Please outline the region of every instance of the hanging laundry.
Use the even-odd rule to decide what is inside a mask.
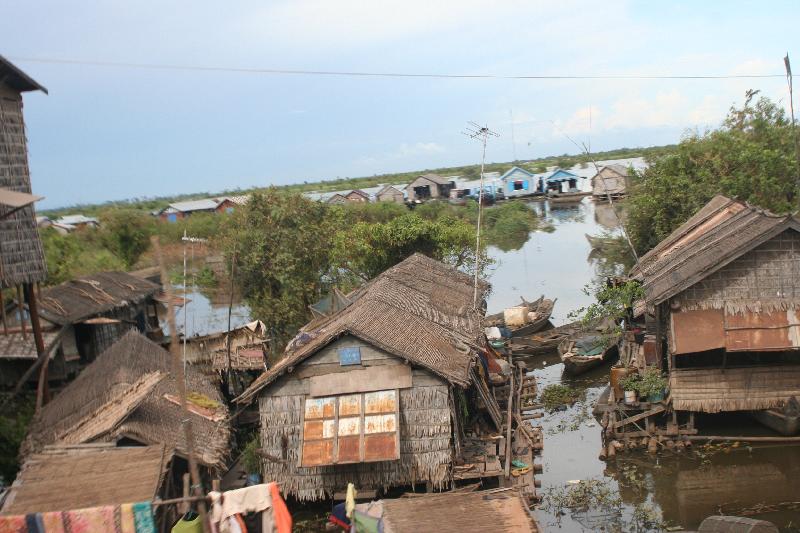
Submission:
[[[353,511],[355,507],[355,500],[357,496],[357,492],[353,483],[348,483],[346,494],[345,504],[346,514],[347,518],[352,520]]]
[[[156,529],[152,511],[152,507],[150,502],[133,503],[133,510],[136,533],[156,533]]]
[[[4,516],[0,516],[0,533],[26,533],[27,529],[24,515],[8,515]]]
[[[45,533],[66,533],[64,526],[62,511],[57,511],[55,512],[48,512],[42,513],[44,528]],[[124,529],[122,533],[128,533]]]
[[[261,484],[230,491],[224,493],[214,492],[208,493],[212,501],[211,519],[212,525],[220,533],[238,533],[240,526],[242,531],[246,531],[245,524],[236,518],[251,512],[260,512],[262,520],[262,532],[267,533],[291,533],[292,518],[280,494],[277,484],[271,483],[266,485]]]
[[[74,510],[66,511],[63,514],[65,529],[73,533],[93,533],[103,531],[115,531],[115,509],[112,505]]]
[[[122,504],[120,507],[120,525],[121,533],[136,533],[135,522],[135,518],[133,510],[133,504]]]

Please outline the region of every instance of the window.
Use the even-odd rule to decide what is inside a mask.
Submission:
[[[513,190],[517,191],[527,189],[527,182],[524,182],[520,180],[513,182]]]
[[[379,391],[318,398],[306,398],[304,406],[302,453],[300,459],[300,466],[309,467],[325,465],[394,460],[399,459],[398,406],[398,390]]]

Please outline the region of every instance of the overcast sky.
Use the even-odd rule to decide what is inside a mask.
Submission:
[[[577,151],[568,136],[597,150],[674,143],[689,128],[715,127],[732,104],[741,102],[746,89],[755,88],[789,106],[784,79],[670,80],[515,80],[340,77],[89,66],[32,62],[34,58],[210,67],[456,74],[532,75],[682,75],[781,74],[786,51],[800,68],[797,34],[800,2],[592,1],[364,0],[176,1],[25,1],[5,1],[0,19],[0,52],[49,89],[51,94],[27,93],[25,104],[34,192],[47,196],[40,208],[125,198],[208,191],[476,163],[479,148],[460,134],[468,120],[485,123],[501,134],[488,148],[488,160],[505,161]]]

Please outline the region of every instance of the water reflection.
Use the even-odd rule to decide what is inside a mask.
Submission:
[[[175,285],[176,292],[190,300],[183,308],[176,308],[176,325],[180,335],[188,331],[188,336],[203,335],[227,330],[228,324],[228,314],[229,296],[226,291],[214,290],[210,291],[191,287],[184,293],[182,285]],[[236,297],[231,312],[231,328],[239,327],[251,321],[249,308]],[[167,333],[168,329],[165,319],[161,321],[163,330]]]
[[[552,321],[556,326],[570,321],[568,313],[590,304],[591,298],[583,292],[585,286],[597,278],[598,274],[595,264],[587,259],[592,249],[585,236],[605,233],[606,229],[595,220],[596,204],[588,198],[579,203],[550,205],[547,201],[532,201],[528,204],[554,231],[533,231],[519,249],[509,252],[497,246],[490,246],[489,255],[497,262],[490,276],[492,291],[488,301],[488,312],[493,313],[518,303],[521,295],[531,300],[542,294],[557,299]],[[611,258],[608,264],[616,260]]]

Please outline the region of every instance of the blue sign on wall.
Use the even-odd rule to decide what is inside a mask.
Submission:
[[[361,365],[361,360],[360,347],[346,347],[337,349],[338,357],[339,355],[340,365]]]

